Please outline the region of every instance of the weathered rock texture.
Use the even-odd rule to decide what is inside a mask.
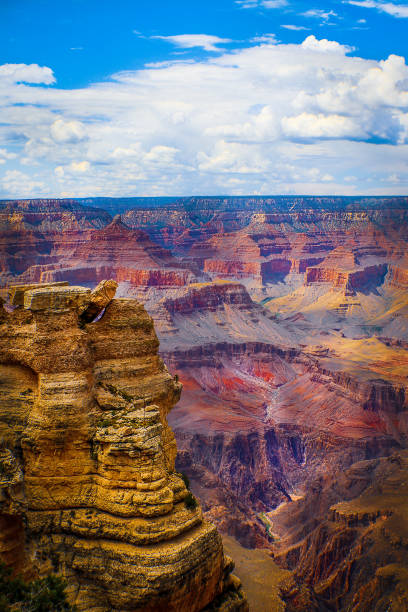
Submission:
[[[157,352],[158,344],[152,321],[141,304],[131,299],[113,299],[114,282],[103,283],[93,292],[83,287],[51,286],[28,287],[23,293],[24,304],[9,312],[1,310],[0,357],[0,382],[3,399],[0,408],[0,557],[19,571],[41,575],[50,571],[61,573],[68,580],[70,600],[81,610],[110,611],[139,610],[148,611],[219,610],[248,610],[238,579],[231,574],[232,564],[224,555],[220,538],[214,526],[205,520],[174,467],[176,448],[174,436],[167,423],[167,414],[180,397],[181,385],[171,377]]]
[[[358,462],[335,478],[321,479],[319,487],[314,488],[308,497],[290,504],[291,508],[285,519],[286,545],[290,541],[294,526],[308,516],[316,515],[321,505],[339,497],[346,501],[333,504],[322,519],[315,523],[314,528],[305,532],[304,537],[293,545],[280,550],[276,558],[283,565],[294,569],[294,577],[283,589],[289,611],[309,611],[331,610],[361,612],[389,610],[402,612],[408,609],[408,487],[407,483],[408,455],[407,450],[397,452],[388,457]]]

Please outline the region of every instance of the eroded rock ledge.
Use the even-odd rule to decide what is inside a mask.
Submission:
[[[101,284],[94,292],[82,287],[71,287],[60,284],[14,288],[10,293],[11,304],[0,312],[0,387],[3,399],[0,408],[0,557],[19,572],[43,575],[53,570],[67,578],[70,601],[81,610],[104,612],[132,610],[178,612],[203,610],[246,611],[248,607],[238,579],[230,573],[234,565],[223,553],[221,539],[214,526],[203,519],[201,509],[192,499],[174,465],[177,450],[173,433],[167,424],[167,415],[179,398],[182,387],[170,374],[157,352],[159,345],[152,321],[141,304],[132,299],[113,299],[116,284],[111,281]]]

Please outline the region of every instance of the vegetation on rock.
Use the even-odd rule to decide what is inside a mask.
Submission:
[[[50,575],[44,578],[28,582],[19,577],[13,577],[10,569],[0,562],[0,612],[8,612],[14,610],[19,610],[25,612],[75,611],[75,608],[69,605],[66,597],[65,590],[66,584],[62,578],[54,575]]]

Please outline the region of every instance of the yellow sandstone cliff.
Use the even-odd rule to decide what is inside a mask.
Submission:
[[[24,575],[43,575],[54,571],[67,579],[69,600],[81,610],[100,612],[133,610],[174,612],[207,610],[246,611],[248,607],[238,579],[230,573],[234,564],[224,555],[220,537],[213,525],[203,519],[201,510],[174,469],[176,444],[166,416],[180,397],[181,385],[172,378],[158,354],[158,342],[151,319],[141,304],[132,299],[113,299],[116,287],[114,281],[103,281],[95,291],[62,283],[52,285],[19,287],[10,290],[10,303],[0,310],[0,557]]]

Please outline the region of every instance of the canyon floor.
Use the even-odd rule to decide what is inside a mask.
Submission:
[[[4,297],[12,284],[68,282],[94,288],[102,279],[113,278],[119,283],[117,296],[138,298],[153,318],[160,342],[160,353],[171,374],[183,384],[181,399],[168,418],[178,443],[177,469],[189,477],[193,492],[200,498],[205,514],[224,533],[226,549],[232,551],[253,610],[273,609],[371,611],[408,609],[407,536],[404,505],[408,424],[408,198],[291,197],[267,198],[186,198],[151,207],[148,199],[108,200],[3,201],[0,207],[0,247],[1,285]]]
[[[224,535],[222,539],[225,552],[234,559],[236,572],[242,581],[244,590],[247,597],[250,609],[259,612],[284,612],[285,605],[281,598],[281,586],[292,574],[288,571],[280,568],[271,558],[266,549],[249,549],[240,545],[238,541],[230,536]]]

